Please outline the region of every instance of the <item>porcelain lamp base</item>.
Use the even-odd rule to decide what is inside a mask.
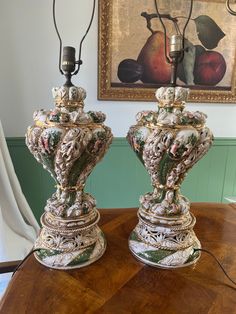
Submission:
[[[150,245],[141,242],[137,243],[138,242],[131,239],[135,236],[132,233],[129,240],[129,247],[133,255],[139,260],[145,264],[156,267],[165,269],[185,267],[189,266],[197,262],[200,257],[200,253],[193,250],[197,248],[201,248],[200,241],[196,242],[195,245],[187,249],[178,251],[169,251],[161,249],[162,248],[158,249]]]
[[[98,260],[104,253],[106,249],[106,241],[103,233],[100,229],[100,234],[98,235],[97,240],[94,244],[86,248],[71,252],[65,252],[57,250],[40,249],[40,250],[34,253],[34,255],[38,262],[50,268],[64,270],[68,269],[81,268],[89,265]]]
[[[99,212],[95,209],[90,212],[90,213],[74,219],[57,217],[50,213],[44,213],[41,219],[42,228],[34,248],[39,250],[34,253],[37,260],[42,264],[48,267],[58,269],[63,269],[80,268],[88,265],[99,259],[103,254],[106,248],[106,241],[103,233],[97,224],[100,218]]]
[[[201,245],[194,232],[193,227],[195,223],[195,218],[192,214],[188,213],[178,220],[176,218],[173,225],[170,218],[168,224],[164,217],[161,222],[153,224],[145,220],[143,217],[139,216],[139,222],[135,229],[132,232],[129,239],[129,247],[133,255],[139,260],[146,264],[161,268],[176,268],[189,266],[196,262],[200,256],[200,252],[195,250],[201,248]],[[179,223],[182,219],[182,224]],[[176,223],[179,224],[177,228]]]

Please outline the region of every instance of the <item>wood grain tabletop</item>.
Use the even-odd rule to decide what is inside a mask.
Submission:
[[[84,268],[66,271],[49,269],[39,264],[32,255],[16,273],[10,283],[0,303],[0,314],[41,314],[120,313],[177,313],[218,314],[236,313],[236,288],[228,280],[212,258],[204,252],[196,264],[189,267],[171,270],[165,270],[147,266],[136,260],[131,254],[128,248],[128,236],[137,223],[137,209],[130,209],[102,209],[100,225],[106,236],[108,244],[106,252],[100,260],[91,265]],[[209,250],[216,255],[232,278],[236,281],[236,209],[235,205],[212,203],[192,203],[191,210],[196,215],[197,221],[195,231],[204,248]]]

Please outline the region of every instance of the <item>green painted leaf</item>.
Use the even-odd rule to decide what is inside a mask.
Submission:
[[[204,46],[204,47],[208,49],[212,49],[216,48],[219,42],[225,35],[225,34],[212,18],[206,15],[202,15],[197,17],[194,21],[196,25],[198,38]]]
[[[58,183],[56,174],[54,170],[54,155],[50,156],[51,155],[42,155],[41,157],[44,165],[45,165],[47,170],[52,176],[56,183]]]
[[[139,256],[153,262],[158,262],[168,256],[175,253],[174,251],[158,249],[154,250],[151,250],[140,253],[138,253]]]
[[[168,154],[169,153],[165,153],[162,158],[159,165],[159,180],[161,184],[166,184],[167,175],[170,171],[177,163],[177,162],[172,159],[171,158]]]
[[[89,247],[82,253],[76,256],[67,266],[72,266],[87,262],[89,259],[94,249],[95,245],[94,243],[93,245]]]
[[[50,250],[42,249],[38,251],[37,250],[36,254],[42,261],[45,258],[52,256],[57,255],[61,253],[63,253],[59,250]]]
[[[138,242],[142,242],[140,238],[137,236],[136,232],[133,231],[130,235],[130,240],[132,240]]]

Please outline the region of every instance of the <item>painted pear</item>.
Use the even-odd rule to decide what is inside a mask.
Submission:
[[[148,38],[138,57],[137,62],[142,65],[144,71],[141,79],[143,83],[166,84],[170,82],[171,74],[171,66],[166,62],[165,55],[165,49],[164,32],[156,31]],[[167,53],[168,55],[169,38],[167,38]]]

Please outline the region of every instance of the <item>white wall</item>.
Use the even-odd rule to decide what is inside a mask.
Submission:
[[[2,121],[6,136],[23,136],[28,125],[32,123],[32,115],[34,110],[42,108],[52,108],[51,87],[64,84],[64,80],[58,71],[58,40],[52,23],[52,0],[0,0],[0,7],[0,117]],[[130,125],[134,123],[136,113],[141,110],[148,109],[155,109],[155,103],[112,101],[97,101],[97,12],[90,32],[84,43],[82,58],[84,62],[79,75],[72,82],[85,88],[88,94],[86,104],[87,110],[101,110],[107,114],[107,123],[113,130],[114,136],[125,136]],[[57,15],[58,25],[65,45],[77,47],[88,23],[91,12],[92,0],[57,0]],[[236,106],[232,104],[189,104],[187,109],[204,111],[208,116],[208,124],[216,137],[236,137]]]

